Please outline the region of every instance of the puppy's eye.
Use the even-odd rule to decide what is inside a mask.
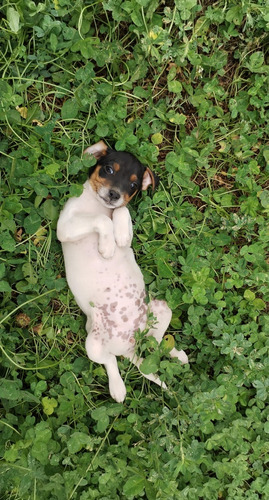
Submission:
[[[114,170],[111,166],[107,165],[104,166],[105,173],[110,174],[108,175],[112,175],[114,174]]]
[[[133,190],[137,189],[138,185],[137,182],[132,182],[130,185],[131,189]]]

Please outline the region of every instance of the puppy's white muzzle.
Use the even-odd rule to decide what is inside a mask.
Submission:
[[[115,189],[109,188],[102,186],[97,193],[97,196],[100,202],[106,207],[111,209],[118,208],[124,205],[124,198],[120,191]]]

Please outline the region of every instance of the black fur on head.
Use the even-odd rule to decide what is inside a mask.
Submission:
[[[147,167],[146,167],[133,155],[127,152],[117,151],[107,146],[103,141],[99,141],[98,143],[86,149],[85,153],[94,155],[97,160],[97,164],[89,168],[89,176],[90,178],[97,168],[99,168],[99,175],[101,178],[105,178],[114,186],[126,193],[131,198],[138,191],[147,189],[148,185],[152,185],[153,190],[159,185],[159,177]]]

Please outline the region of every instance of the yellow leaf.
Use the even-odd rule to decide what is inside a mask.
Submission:
[[[226,142],[224,141],[220,141],[219,143],[220,145],[219,152],[224,152],[226,148]]]
[[[42,127],[43,125],[41,122],[35,119],[33,119],[32,122],[32,124],[38,126]]]
[[[149,33],[148,37],[149,35],[149,39],[150,38],[154,40],[156,40],[158,36],[158,34],[151,30]]]
[[[156,133],[152,135],[151,138],[152,143],[156,145],[161,144],[163,141],[163,137],[161,133]]]
[[[35,234],[34,245],[36,246],[41,242],[45,240],[46,238],[47,229],[43,228],[45,227],[40,226],[38,230],[37,230]]]
[[[22,118],[26,119],[27,117],[28,109],[25,107],[21,107],[17,106],[16,109],[20,114]]]
[[[43,410],[45,414],[49,416],[49,415],[53,414],[54,410],[58,405],[58,403],[56,399],[55,398],[43,397],[42,400]]]
[[[169,334],[166,334],[163,338],[162,342],[161,343],[161,347],[165,350],[169,352],[173,349],[175,345],[175,341],[173,336]]]

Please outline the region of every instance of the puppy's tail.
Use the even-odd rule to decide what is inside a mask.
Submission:
[[[133,355],[127,358],[139,369],[139,370],[142,375],[147,379],[151,381],[152,381],[158,385],[163,389],[166,390],[167,388],[166,384],[162,381],[161,381],[159,377],[158,377],[154,374],[144,374],[140,369],[140,367],[143,361],[144,361],[143,358],[140,358],[135,355]]]

